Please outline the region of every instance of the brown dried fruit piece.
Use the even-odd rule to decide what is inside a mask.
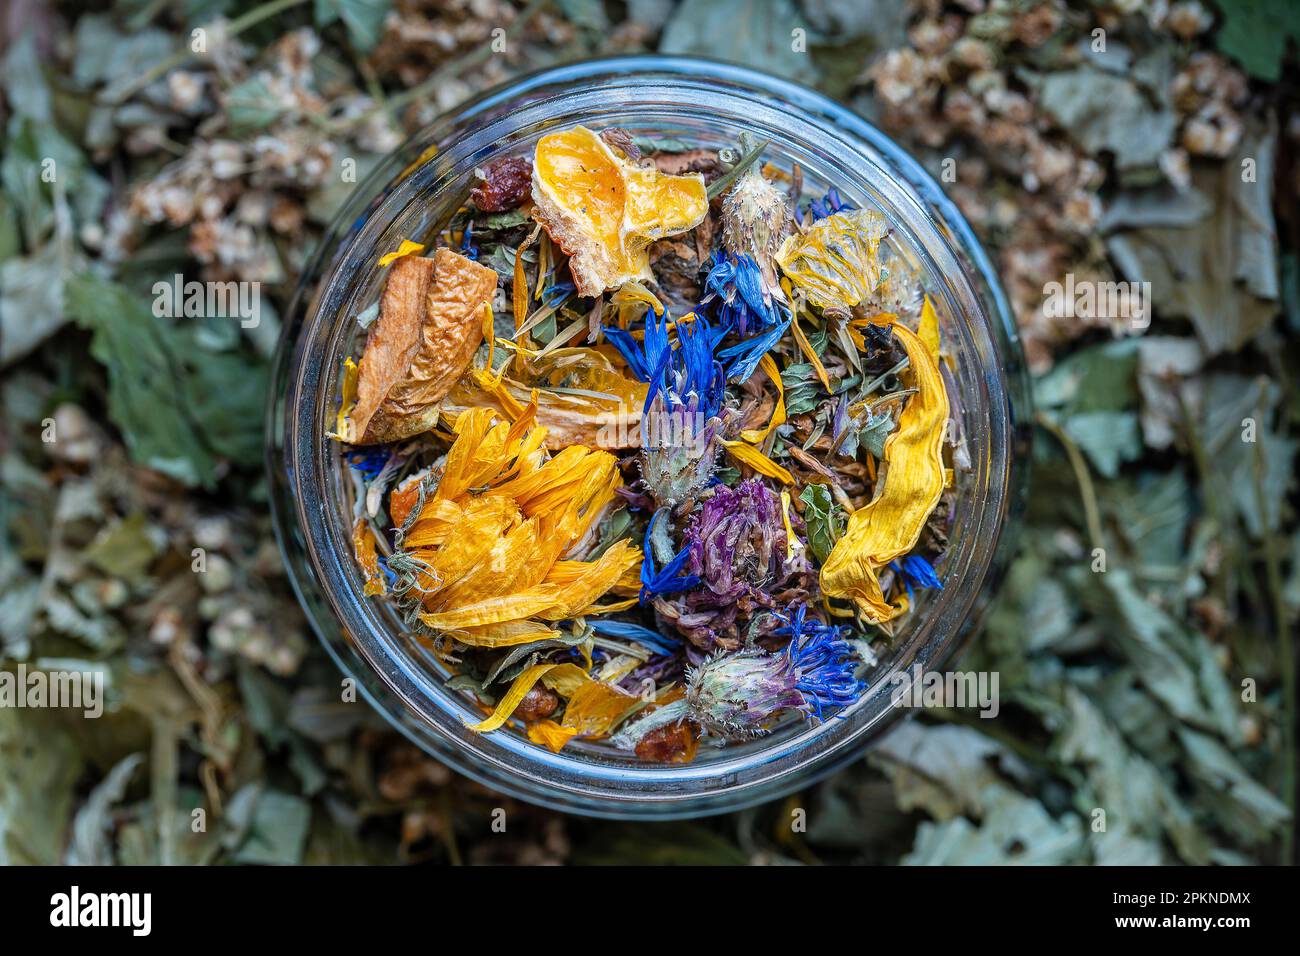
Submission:
[[[638,758],[645,761],[667,763],[689,763],[695,756],[699,740],[695,725],[688,720],[653,729],[636,745],[635,752]]]
[[[359,367],[356,402],[349,414],[345,438],[355,444],[369,444],[400,440],[427,431],[437,424],[441,401],[464,372],[482,339],[483,307],[491,301],[497,284],[497,273],[447,248],[438,248],[431,259],[407,256],[394,262],[380,303],[380,315],[370,333]]]
[[[560,700],[559,695],[539,684],[530,689],[513,713],[514,717],[530,722],[550,717],[558,708]]]
[[[470,199],[479,210],[491,213],[504,212],[521,206],[530,196],[532,172],[532,160],[527,157],[510,157],[489,164],[483,171],[483,179],[471,190]]]

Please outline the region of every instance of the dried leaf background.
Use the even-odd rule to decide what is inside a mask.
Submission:
[[[110,692],[105,717],[93,722],[64,712],[0,709],[0,862],[904,862],[1278,862],[1293,851],[1285,792],[1295,759],[1282,678],[1300,607],[1300,540],[1295,533],[1296,338],[1300,333],[1297,74],[1285,57],[1300,28],[1289,1],[1061,4],[1056,2],[786,0],[774,6],[730,0],[533,0],[207,0],[182,6],[122,0],[95,14],[76,4],[13,0],[1,19],[0,292],[4,549],[0,549],[0,664],[103,669]],[[271,539],[260,467],[263,383],[282,305],[315,239],[350,187],[337,174],[344,157],[364,170],[442,108],[524,69],[602,53],[656,49],[728,56],[816,85],[884,126],[941,176],[994,255],[1011,295],[1037,382],[1036,476],[1026,532],[989,631],[962,665],[1001,673],[1000,718],[934,711],[901,727],[859,764],[788,801],[704,822],[654,826],[579,821],[516,804],[453,776],[335,691],[339,678],[305,629]],[[1045,283],[1076,278],[1151,282],[1156,320],[1145,333],[1043,313]],[[174,276],[265,283],[262,323],[156,317],[151,286]],[[512,30],[507,55],[484,55],[496,27]],[[805,378],[788,369],[787,404],[796,415]],[[191,29],[209,26],[205,56],[185,53]],[[496,806],[510,814],[508,836],[490,832]],[[1090,571],[1095,547],[1106,548],[1107,573]],[[807,809],[807,833],[791,831],[795,808]],[[58,442],[41,442],[45,420],[54,419]],[[45,158],[60,171],[54,184],[40,178]],[[1242,160],[1254,160],[1256,183],[1241,180]],[[1256,424],[1257,442],[1242,442],[1244,419]]]

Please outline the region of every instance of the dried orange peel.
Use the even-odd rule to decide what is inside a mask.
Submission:
[[[569,267],[578,295],[593,296],[635,280],[653,280],[647,249],[652,241],[685,232],[700,224],[709,209],[704,180],[699,174],[671,175],[659,172],[654,166],[638,166],[586,127],[578,126],[541,137],[536,146],[532,179],[533,216],[546,230],[552,240],[571,257]]]

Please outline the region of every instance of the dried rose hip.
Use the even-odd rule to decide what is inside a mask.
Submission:
[[[552,691],[541,686],[533,686],[514,711],[514,716],[528,722],[545,719],[554,713],[559,704],[559,696]]]
[[[529,198],[531,186],[532,162],[529,157],[511,157],[491,163],[483,171],[483,179],[471,190],[470,199],[480,211],[495,213],[507,211],[519,207]]]
[[[641,760],[674,763],[687,763],[693,759],[698,743],[698,736],[694,725],[688,720],[658,728],[649,732],[636,746],[635,753]]]

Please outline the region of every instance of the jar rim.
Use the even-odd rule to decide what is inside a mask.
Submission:
[[[803,114],[811,124],[833,132],[894,181],[901,196],[921,213],[948,250],[989,330],[993,362],[985,371],[1002,403],[990,411],[991,426],[1005,429],[989,510],[993,538],[978,569],[980,587],[969,592],[953,626],[935,642],[916,634],[913,661],[929,665],[949,656],[983,617],[977,601],[1012,533],[1017,500],[1014,410],[1028,389],[1009,307],[990,263],[964,218],[920,164],[865,120],[806,87],[739,66],[699,58],[644,56],[602,58],[538,71],[488,91],[444,115],[409,140],[361,185],[324,238],[288,310],[277,359],[268,448],[274,526],[295,590],[317,634],[343,672],[352,678],[372,704],[412,740],[472,779],[522,799],[596,816],[660,818],[726,811],[773,798],[828,773],[859,754],[871,729],[887,722],[887,707],[853,728],[833,719],[756,752],[685,765],[636,767],[550,751],[514,735],[482,735],[470,744],[452,728],[422,713],[430,689],[386,652],[375,631],[377,619],[360,600],[342,604],[340,596],[356,570],[347,566],[351,551],[326,546],[331,517],[322,479],[325,403],[335,392],[326,386],[333,372],[301,335],[309,319],[318,338],[322,321],[340,324],[346,312],[326,309],[337,272],[382,224],[382,211],[428,189],[438,176],[437,160],[410,166],[400,161],[446,133],[519,117],[520,111],[591,88],[652,87],[656,81],[699,86],[719,95],[756,99]]]

